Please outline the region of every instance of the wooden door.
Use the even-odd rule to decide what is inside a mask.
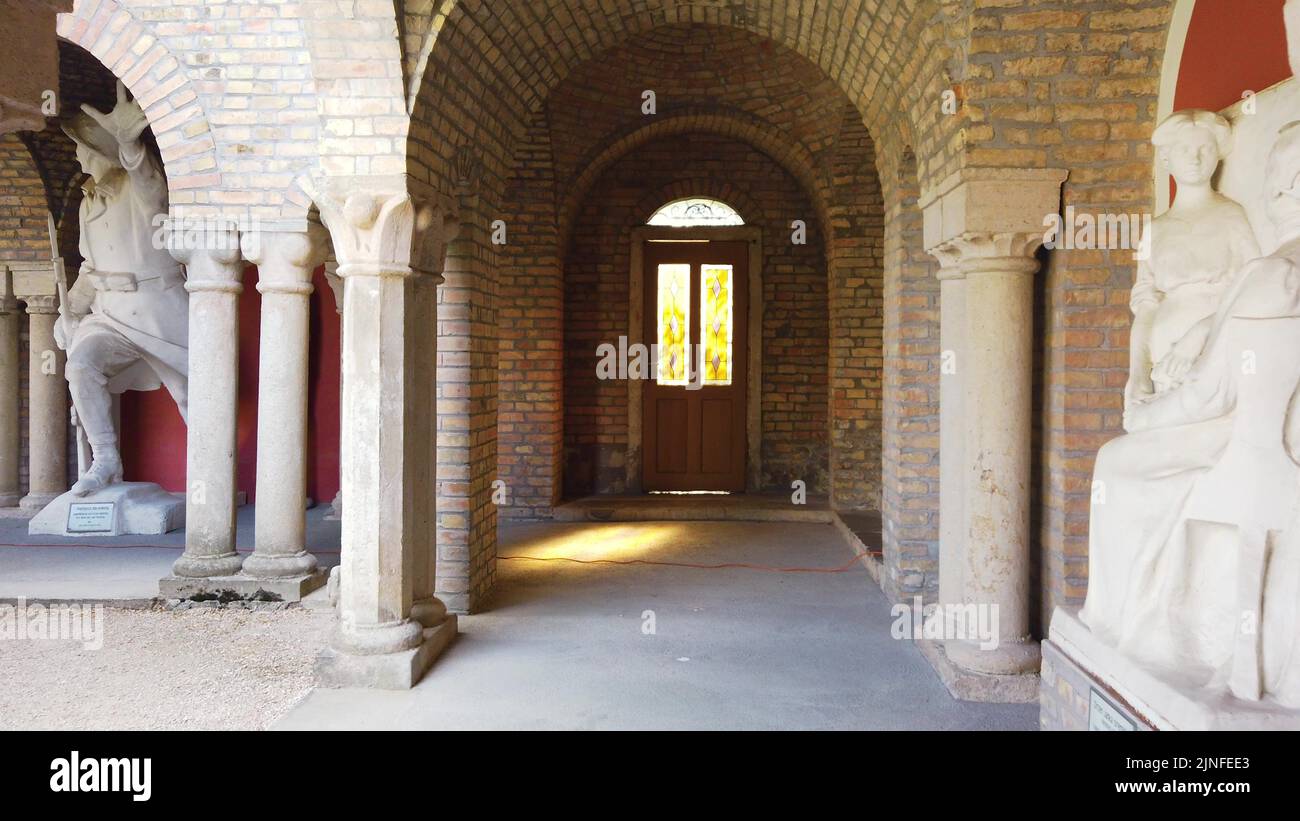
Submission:
[[[647,242],[644,249],[645,321],[644,340],[660,347],[651,360],[652,373],[643,392],[643,484],[646,491],[745,491],[746,464],[746,410],[748,290],[748,247],[744,241],[672,242]]]

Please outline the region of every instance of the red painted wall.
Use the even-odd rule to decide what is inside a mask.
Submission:
[[[1174,110],[1197,108],[1218,111],[1238,101],[1246,90],[1258,92],[1290,76],[1282,11],[1284,0],[1197,0],[1184,49],[1175,96]]]
[[[339,487],[339,358],[340,328],[333,297],[321,267],[314,275],[315,289],[311,297],[309,388],[309,449],[307,469],[307,493],[318,502],[331,502]],[[170,491],[185,490],[186,452],[186,429],[170,396],[163,390],[146,393],[129,392],[122,397],[123,456],[127,481],[154,481]],[[257,270],[250,266],[244,273],[244,290],[239,302],[239,418],[237,444],[238,488],[248,493],[250,502],[255,498],[256,464],[257,394],[261,295],[256,290]]]

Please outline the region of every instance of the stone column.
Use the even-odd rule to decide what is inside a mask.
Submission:
[[[57,296],[32,296],[26,298],[29,324],[29,493],[19,502],[22,509],[39,510],[67,491],[67,435],[70,415],[67,383],[64,372],[65,354],[55,343],[54,326],[57,319]]]
[[[1033,536],[1029,530],[1032,498],[1031,473],[1033,325],[1034,275],[1040,267],[1033,254],[1043,241],[1042,233],[973,235],[960,241],[965,288],[964,355],[959,435],[963,436],[960,469],[964,497],[961,506],[964,562],[960,563],[962,604],[997,607],[998,647],[983,650],[978,639],[946,642],[945,649],[950,659],[964,668],[984,674],[1015,675],[1037,671],[1040,647],[1029,631],[1029,567]]]
[[[941,260],[942,347],[956,355],[941,387],[941,604],[963,604],[960,614],[969,628],[976,613],[996,620],[996,647],[983,647],[981,638],[949,634],[943,646],[945,658],[962,671],[1003,680],[972,685],[986,697],[1033,698],[1037,688],[1029,684],[1039,665],[1039,646],[1029,629],[1029,569],[1034,536],[1030,531],[1031,487],[1032,386],[1034,273],[1040,268],[1034,255],[1044,240],[1045,218],[1059,211],[1064,171],[1052,169],[967,168],[953,175],[923,197],[926,247]]]
[[[255,550],[243,563],[243,575],[272,579],[304,579],[316,575],[316,558],[306,551],[306,475],[310,302],[313,272],[324,260],[326,250],[324,233],[318,228],[303,233],[267,232],[244,236],[244,255],[259,266],[258,292],[262,293],[258,401],[257,474],[255,517]]]
[[[173,255],[187,267],[186,289],[189,293],[189,388],[187,446],[187,488],[185,552],[172,566],[175,576],[191,578],[230,576],[238,572],[243,561],[236,551],[236,483],[237,463],[239,302],[244,264],[240,252],[238,232],[231,230],[215,237],[212,250],[173,250]]]
[[[11,275],[7,268],[0,267],[0,507],[16,507],[21,499],[19,468],[21,443],[20,420],[20,345],[21,307],[13,293]]]
[[[965,359],[966,282],[958,254],[946,246],[934,253],[942,261],[939,274],[941,315],[940,328],[940,533],[939,603],[946,605],[959,604],[963,599],[964,511],[964,465],[963,461],[965,434],[962,428],[963,374],[961,366]]]
[[[415,204],[402,187],[365,189],[341,180],[339,192],[315,197],[332,236],[344,284],[342,481],[348,511],[343,519],[338,629],[316,668],[322,686],[412,687],[456,633],[456,616],[446,615],[428,588],[433,577],[432,519],[434,440],[432,435],[434,360],[430,339],[434,333],[434,296],[448,231],[443,215],[451,209]]]

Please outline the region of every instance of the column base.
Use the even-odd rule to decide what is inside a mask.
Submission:
[[[9,508],[18,507],[23,496],[21,493],[16,492],[14,493],[0,493],[0,508]]]
[[[243,560],[242,575],[263,579],[284,579],[310,576],[316,572],[317,562],[315,557],[304,551],[295,554],[281,555],[260,554],[256,551]]]
[[[40,511],[62,495],[62,491],[52,493],[30,493],[20,499],[19,507],[26,510]]]
[[[1027,636],[1011,641],[1001,640],[996,648],[982,649],[977,641],[963,640],[951,640],[944,643],[945,655],[956,665],[968,671],[984,675],[1001,676],[1016,676],[1038,672],[1041,661],[1041,650],[1038,642]]]
[[[433,597],[419,600],[413,603],[411,611],[411,618],[426,628],[435,627],[441,624],[447,616],[448,608],[440,599]]]
[[[233,602],[239,601],[282,602],[299,602],[310,593],[325,585],[329,576],[325,571],[317,569],[310,573],[295,577],[261,578],[242,573],[229,573],[225,575],[198,578],[173,575],[161,579],[159,583],[160,597],[168,600]]]
[[[182,555],[172,566],[172,577],[198,581],[214,578],[235,576],[243,565],[243,558],[234,552],[219,556],[196,556]]]
[[[1003,675],[981,673],[967,669],[957,664],[949,655],[945,643],[929,640],[915,642],[922,655],[936,672],[947,690],[956,700],[990,703],[1036,703],[1039,695],[1040,679],[1037,669],[1019,674]]]
[[[415,686],[457,635],[457,616],[449,615],[437,627],[423,628],[421,644],[413,648],[396,652],[363,655],[345,652],[329,646],[317,657],[315,669],[318,686],[331,689],[351,687],[394,690],[409,689]]]

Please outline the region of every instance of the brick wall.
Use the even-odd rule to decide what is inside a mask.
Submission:
[[[844,453],[835,493],[844,506],[878,508],[880,488],[881,251],[882,215],[872,142],[853,106],[817,67],[795,53],[747,32],[710,25],[672,25],[646,32],[581,66],[554,90],[515,155],[515,172],[510,182],[512,241],[503,257],[503,357],[501,407],[501,471],[514,490],[512,516],[548,515],[561,469],[553,447],[560,422],[547,414],[564,398],[568,420],[585,419],[580,442],[566,435],[570,453],[585,451],[566,483],[568,492],[619,491],[624,484],[626,394],[615,387],[598,403],[571,382],[561,391],[553,382],[561,333],[543,308],[540,316],[522,309],[558,304],[559,264],[551,262],[556,203],[560,243],[576,236],[581,209],[601,208],[596,199],[612,166],[652,142],[705,131],[737,139],[773,159],[806,195],[783,219],[767,219],[764,230],[789,247],[792,219],[801,219],[813,229],[808,241],[838,257],[837,265],[821,267],[821,313],[827,315],[825,288],[830,278],[862,303],[839,313],[843,325],[832,332],[827,319],[821,334],[841,338],[837,364],[844,384],[836,423]],[[806,383],[791,395],[788,375],[765,392],[763,412],[774,420],[763,447],[764,488],[786,490],[796,477],[823,492],[831,488],[826,386],[820,385],[818,404],[806,400]],[[825,338],[812,350],[797,336],[788,343],[772,337],[768,344],[790,373],[824,381],[829,365]],[[767,305],[770,332],[806,321],[806,310],[778,283]],[[653,183],[674,184],[657,177],[618,193],[646,192],[635,225],[672,197]],[[606,331],[626,326],[626,307],[602,304]],[[755,183],[738,177],[720,198],[734,201]],[[657,112],[649,117],[640,108],[645,90],[655,91]],[[830,220],[833,206],[838,234],[832,241],[819,226]],[[699,174],[701,190],[719,190],[711,172]],[[569,355],[589,360],[599,340],[582,338],[590,350]],[[626,273],[626,258],[598,263]],[[591,298],[568,282],[569,297]],[[522,376],[511,362],[529,362]],[[693,168],[677,161],[682,177]]]
[[[883,162],[881,172],[886,204],[884,300],[885,304],[884,369],[882,532],[885,568],[881,581],[888,595],[898,599],[937,592],[939,540],[939,372],[941,348],[939,330],[939,285],[936,261],[924,252],[916,158],[906,150],[901,157]]]
[[[1061,206],[1074,206],[1079,213],[1151,213],[1153,206],[1151,133],[1155,125],[1160,73],[1172,3],[1135,0],[1128,2],[1079,2],[1044,8],[1037,4],[982,8],[975,13],[970,48],[970,162],[981,164],[1007,164],[1070,169]],[[1053,252],[1040,276],[1039,429],[1036,434],[1040,496],[1035,524],[1041,541],[1036,566],[1040,630],[1057,604],[1081,605],[1086,591],[1091,472],[1098,448],[1122,432],[1122,390],[1127,378],[1130,314],[1128,305],[1135,269],[1131,250],[1060,250]]]

